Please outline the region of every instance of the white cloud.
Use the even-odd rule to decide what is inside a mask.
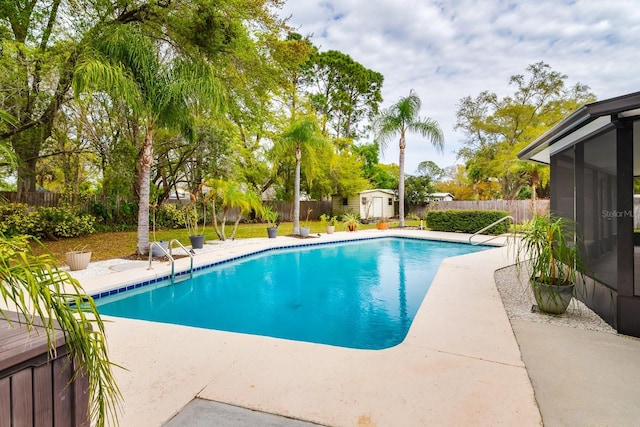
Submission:
[[[511,75],[524,73],[528,65],[542,61],[550,65],[553,70],[567,75],[567,85],[578,83],[587,84],[600,100],[640,90],[640,80],[638,47],[640,43],[640,11],[635,0],[618,0],[611,2],[596,0],[442,0],[438,1],[414,0],[399,2],[395,0],[288,0],[283,9],[284,16],[292,15],[290,23],[303,35],[312,34],[312,42],[323,50],[337,50],[349,55],[363,65],[384,75],[383,107],[389,106],[414,88],[423,101],[421,115],[431,117],[439,122],[445,134],[445,155],[438,154],[428,143],[415,135],[410,135],[407,143],[407,173],[413,173],[420,161],[432,160],[441,166],[447,166],[456,162],[455,152],[460,149],[463,136],[453,130],[458,102],[465,96],[475,96],[485,89],[501,96],[512,94],[514,89],[507,84]],[[397,162],[397,144],[390,144],[382,160],[386,163]]]

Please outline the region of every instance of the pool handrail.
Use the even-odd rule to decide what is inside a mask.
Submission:
[[[508,219],[514,220],[514,219],[511,215],[507,215],[495,221],[489,225],[474,233],[469,237],[469,243],[473,245],[483,244],[488,242],[499,237],[500,236],[494,236],[488,239],[481,242],[475,242],[477,243],[472,242],[472,238],[481,233],[491,228],[499,223],[504,221]]]
[[[153,247],[154,245],[158,247],[171,261],[171,276],[173,281],[174,273],[174,263],[175,261],[171,254],[157,242],[155,242],[155,241],[150,244],[149,249],[149,265],[148,270],[152,270]]]
[[[169,254],[172,255],[173,244],[174,242],[178,244],[188,255],[190,258],[190,277],[192,277],[193,273],[193,266],[194,256],[193,249],[189,250],[181,243],[177,239],[173,238],[169,243]],[[173,267],[172,270],[172,281],[174,277]]]

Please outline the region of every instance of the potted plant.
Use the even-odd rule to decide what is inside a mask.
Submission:
[[[342,214],[342,220],[346,225],[348,230],[352,232],[357,230],[357,228],[360,223],[360,222],[357,215],[353,213],[349,212]]]
[[[191,243],[192,249],[202,249],[204,244],[204,235],[206,224],[206,204],[203,203],[203,226],[199,227],[199,216],[197,208],[197,197],[191,192],[191,199],[192,203],[185,208],[185,224],[189,238]]]
[[[540,310],[547,313],[556,314],[561,314],[565,312],[572,298],[576,293],[576,280],[581,279],[584,284],[584,276],[578,246],[572,240],[568,240],[566,236],[573,236],[574,229],[570,221],[562,217],[536,216],[520,231],[520,236],[515,238],[516,258],[516,267],[521,268],[526,268],[529,274],[530,284],[536,301]]]
[[[87,250],[83,247],[82,249],[69,251],[65,253],[66,258],[66,262],[69,267],[71,271],[83,270],[87,268],[91,258],[92,252]]]
[[[299,232],[300,236],[304,238],[308,237],[308,236],[310,232],[310,227],[308,226],[309,220],[309,216],[313,209],[308,207],[306,217],[305,226],[299,228]]]
[[[277,220],[278,216],[278,212],[274,211],[270,206],[265,206],[263,210],[262,216],[267,222],[267,232],[269,238],[276,238],[279,224]]]
[[[376,228],[380,230],[385,230],[389,229],[389,222],[387,218],[386,217],[382,217],[377,221],[376,226]]]
[[[322,214],[319,218],[324,225],[325,223],[325,230],[327,234],[333,234],[335,231],[335,225],[337,221],[337,217],[335,216],[331,216],[327,214]]]

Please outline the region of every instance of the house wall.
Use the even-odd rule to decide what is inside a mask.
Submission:
[[[639,170],[640,165],[634,165],[634,150],[640,150],[640,135],[634,138],[634,125],[628,122],[621,122],[616,126],[595,135],[551,156],[551,211],[576,221],[577,235],[588,280],[587,286],[578,294],[579,298],[621,333],[640,337],[640,270],[634,278],[635,253],[633,240],[634,216],[634,202],[633,191],[634,169]]]

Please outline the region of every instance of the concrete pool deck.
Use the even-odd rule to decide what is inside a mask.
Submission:
[[[553,397],[552,391],[535,391],[522,355],[531,359],[532,366],[541,360],[534,347],[522,353],[514,334],[516,328],[535,338],[536,330],[529,330],[526,325],[511,325],[494,282],[494,270],[513,263],[508,248],[498,247],[485,251],[447,259],[442,264],[415,318],[404,342],[392,348],[375,351],[350,349],[264,337],[110,317],[107,326],[108,343],[112,360],[128,370],[116,369],[115,374],[124,397],[123,412],[119,420],[122,426],[159,426],[171,419],[196,397],[330,426],[509,425],[543,425],[538,403]],[[269,247],[379,236],[406,236],[467,242],[468,235],[414,230],[367,231],[338,233],[307,241],[280,236],[276,239],[252,239],[199,254],[194,258],[197,266]],[[166,263],[154,262],[154,270],[126,269],[97,277],[78,277],[87,292],[92,294],[127,283],[137,283],[150,277],[167,275],[171,268]],[[187,258],[176,261],[176,271],[189,267]]]

